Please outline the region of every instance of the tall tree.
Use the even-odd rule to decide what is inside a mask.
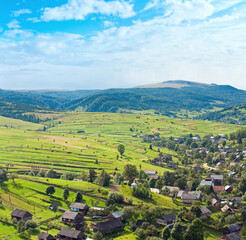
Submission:
[[[75,202],[81,202],[83,200],[83,196],[81,192],[77,192]]]
[[[121,154],[119,155],[123,155],[125,151],[125,146],[123,144],[119,144],[118,147],[118,152]]]
[[[126,165],[125,165],[123,174],[126,179],[129,180],[133,181],[138,175],[137,167],[134,165],[128,164]]]
[[[54,186],[48,186],[46,190],[46,194],[51,195],[53,195],[55,193],[55,189]]]
[[[66,188],[65,187],[63,194],[64,201],[65,200],[67,200],[69,196],[69,190]]]

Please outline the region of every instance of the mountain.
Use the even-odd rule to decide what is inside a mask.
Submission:
[[[232,106],[238,104],[246,103],[246,91],[240,90],[228,85],[203,84],[178,80],[180,81],[170,81],[159,84],[157,84],[155,88],[153,84],[151,88],[145,87],[140,87],[125,89],[110,89],[97,92],[83,98],[74,100],[63,105],[64,108],[70,110],[82,109],[83,111],[94,112],[98,112],[102,111],[109,112],[118,112],[128,110],[154,110],[159,113],[166,115],[175,115],[175,113],[181,110],[196,111],[201,112],[202,109],[207,110],[211,110],[216,107],[223,108]],[[160,87],[162,86],[170,86],[168,87]]]
[[[221,122],[225,123],[238,124],[246,124],[246,104],[241,104],[241,105],[230,107],[219,111],[209,112],[201,115],[196,118],[198,119],[207,120]]]
[[[183,80],[172,80],[174,81],[169,80],[171,81],[166,81],[161,83],[151,84],[143,85],[135,87],[138,88],[177,88],[190,87],[205,88],[209,86],[209,84],[194,82],[187,81]]]

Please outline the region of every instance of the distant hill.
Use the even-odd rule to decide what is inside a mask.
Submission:
[[[207,120],[221,122],[225,123],[238,124],[246,124],[246,104],[242,104],[242,105],[230,107],[219,111],[211,112],[206,113],[201,115],[196,118],[198,119]]]
[[[89,112],[99,112],[103,111],[110,112],[118,112],[123,110],[121,109],[136,110],[140,111],[143,110],[154,110],[159,113],[169,116],[170,115],[175,116],[175,112],[182,110],[194,111],[211,110],[216,107],[223,108],[232,106],[238,104],[246,103],[246,91],[240,90],[228,85],[203,84],[185,81],[167,81],[163,86],[176,86],[174,87],[161,87],[159,83],[156,85],[160,87],[150,87],[152,88],[142,87],[124,89],[112,89],[101,91],[83,98],[74,100],[63,105],[64,108],[71,110],[82,109]]]
[[[143,85],[135,87],[138,88],[175,88],[192,87],[201,88],[205,88],[209,86],[209,84],[194,82],[182,80],[174,80],[172,81],[166,81],[161,83],[151,84]]]

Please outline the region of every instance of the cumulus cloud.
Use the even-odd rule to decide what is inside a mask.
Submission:
[[[49,21],[56,20],[54,21],[73,20],[83,20],[90,14],[101,14],[109,16],[117,16],[121,18],[127,18],[131,17],[135,15],[133,8],[133,4],[126,1],[114,0],[115,1],[93,0],[70,0],[64,5],[52,8],[45,8],[41,17],[42,21]]]
[[[7,24],[7,27],[11,29],[16,29],[21,28],[20,25],[19,21],[15,20],[12,20],[11,22]]]
[[[29,9],[19,9],[21,10],[13,11],[13,16],[17,17],[24,14],[30,14],[33,12]]]

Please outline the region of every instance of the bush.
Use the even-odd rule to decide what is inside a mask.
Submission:
[[[110,192],[108,196],[107,202],[118,203],[120,204],[124,202],[124,198],[123,194],[115,192]],[[111,205],[110,203],[109,205]]]

